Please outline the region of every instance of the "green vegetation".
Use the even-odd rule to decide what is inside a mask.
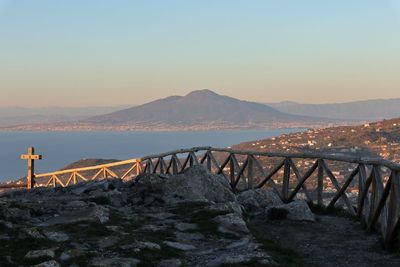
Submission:
[[[191,203],[187,203],[175,206],[171,211],[179,216],[181,220],[191,223],[195,224],[200,228],[195,230],[188,230],[188,232],[200,232],[206,235],[211,236],[215,236],[227,238],[232,239],[237,239],[238,237],[234,235],[227,233],[222,233],[218,231],[218,223],[212,219],[218,216],[225,215],[232,212],[224,210],[216,210],[208,209],[209,204],[202,202],[193,202]]]
[[[11,266],[30,266],[50,259],[46,257],[34,259],[25,259],[24,257],[28,251],[35,249],[41,249],[50,248],[56,244],[53,241],[44,239],[37,239],[27,238],[23,240],[18,238],[18,231],[6,229],[2,227],[0,229],[0,235],[6,233],[10,236],[10,240],[0,240],[0,266],[4,267]],[[8,256],[11,261],[16,264],[11,264],[7,258]]]
[[[251,223],[247,225],[249,229],[258,242],[262,244],[264,249],[271,255],[274,260],[280,264],[280,266],[287,267],[298,267],[303,266],[303,260],[301,256],[296,252],[291,249],[282,247],[280,244],[275,241],[266,238],[264,232],[263,228],[254,223]],[[252,265],[247,265],[250,266]]]

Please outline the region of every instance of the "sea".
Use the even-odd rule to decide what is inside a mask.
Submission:
[[[54,171],[80,159],[89,158],[114,159],[122,160],[154,154],[184,148],[189,148],[197,146],[227,147],[242,142],[263,139],[287,133],[298,132],[306,129],[290,129],[264,130],[207,131],[161,132],[0,132],[0,181],[14,180],[25,176],[27,172],[27,161],[20,159],[20,155],[26,153],[28,146],[35,146],[35,153],[43,155],[43,159],[35,162],[35,173]]]

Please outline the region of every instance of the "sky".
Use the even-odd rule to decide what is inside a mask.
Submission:
[[[37,107],[50,106],[106,106],[144,103],[151,100],[172,95],[184,95],[193,90],[208,88],[221,94],[252,101],[265,102],[277,102],[287,100],[305,103],[328,103],[380,98],[400,98],[400,0],[169,0],[0,0],[0,107],[15,106]]]

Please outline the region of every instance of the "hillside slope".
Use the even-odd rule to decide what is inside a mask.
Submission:
[[[400,117],[400,98],[396,99],[381,99],[332,104],[302,104],[288,101],[277,103],[268,103],[268,105],[282,112],[299,115],[308,116],[314,116],[316,113],[320,117],[332,118],[346,120],[373,121],[373,120],[390,119]]]
[[[238,149],[262,151],[298,152],[311,151],[317,151],[329,153],[339,153],[364,157],[380,157],[393,161],[400,162],[400,118],[387,120],[355,126],[347,126],[333,127],[322,129],[311,129],[305,132],[283,135],[273,138],[242,143],[232,147]]]

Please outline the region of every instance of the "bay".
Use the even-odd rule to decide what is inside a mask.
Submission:
[[[280,129],[278,130],[257,130],[233,131],[159,132],[0,132],[0,181],[15,179],[22,177],[27,173],[27,165],[26,161],[20,159],[20,154],[26,153],[28,146],[35,146],[36,152],[43,155],[43,160],[35,162],[35,172],[38,173],[57,170],[75,161],[85,158],[120,159],[120,160],[138,157],[143,157],[151,154],[165,152],[178,149],[199,146],[225,147],[242,142],[266,138],[292,132],[297,132],[305,129]]]

